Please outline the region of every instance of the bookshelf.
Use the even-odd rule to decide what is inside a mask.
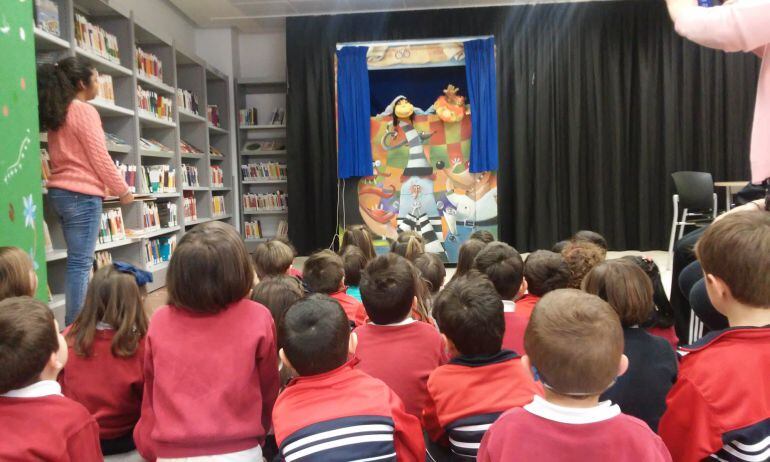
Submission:
[[[132,12],[121,12],[111,6],[109,0],[51,0],[59,10],[58,34],[35,23],[36,58],[39,63],[52,62],[70,56],[79,56],[89,61],[112,84],[106,98],[98,98],[90,102],[101,115],[103,127],[108,135],[107,148],[114,160],[132,173],[129,166],[135,166],[135,202],[123,206],[114,198],[106,198],[103,205],[105,213],[120,216],[125,232],[109,233],[96,246],[98,261],[125,260],[152,272],[155,280],[147,289],[151,291],[165,286],[168,257],[178,239],[193,225],[217,219],[232,224],[234,219],[236,188],[232,162],[235,153],[230,145],[228,118],[213,129],[206,116],[207,104],[219,105],[220,114],[230,114],[228,77],[178,44],[164,40],[134,20]],[[44,196],[45,218],[50,237],[50,245],[47,251],[48,282],[52,295],[49,305],[62,325],[64,321],[64,286],[66,270],[67,248],[59,221]],[[191,188],[183,187],[182,164],[196,166],[200,185]],[[87,22],[92,35],[104,37],[103,48],[82,40],[80,32]],[[195,197],[197,207],[194,219],[184,217],[185,196]],[[220,215],[212,216],[214,196],[225,209]],[[211,178],[212,165],[219,181],[212,187]],[[41,133],[41,148],[47,148],[47,134]],[[191,93],[195,93],[196,102],[193,106]],[[198,152],[187,152],[192,145]],[[210,156],[212,147],[218,155]]]
[[[267,79],[253,79],[245,78],[236,80],[236,120],[238,124],[237,137],[240,162],[240,181],[241,185],[240,206],[242,233],[247,244],[255,245],[277,235],[286,233],[288,225],[288,207],[286,159],[287,161],[285,115],[287,84],[283,78]]]

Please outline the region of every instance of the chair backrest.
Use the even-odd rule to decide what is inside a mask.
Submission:
[[[711,174],[707,172],[681,171],[672,174],[676,190],[679,197],[679,203],[681,208],[686,208],[692,211],[698,210],[699,211],[711,210],[713,206],[714,183]]]

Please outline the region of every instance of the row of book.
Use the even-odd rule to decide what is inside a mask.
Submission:
[[[276,232],[276,236],[287,236],[288,234],[288,222],[285,220],[281,220],[278,225],[277,228]]]
[[[172,101],[167,97],[165,97],[151,90],[144,90],[141,85],[137,85],[137,105],[140,109],[150,113],[156,117],[165,120],[172,121],[173,119]]]
[[[105,132],[105,139],[106,143],[109,143],[117,145],[123,145],[128,146],[128,143],[122,138],[116,135],[111,133]]]
[[[263,230],[262,225],[260,220],[253,220],[249,221],[244,221],[244,233],[246,239],[253,239],[264,238]],[[288,224],[285,220],[281,220],[278,224],[276,231],[276,236],[284,236],[288,235]]]
[[[194,166],[186,164],[181,164],[182,178],[183,187],[199,187],[198,169]]]
[[[288,194],[278,191],[274,192],[276,193],[255,194],[251,193],[243,194],[242,199],[242,203],[244,211],[275,211],[286,210],[288,207]]]
[[[224,174],[222,168],[219,166],[212,165],[210,168],[210,178],[212,187],[224,187]]]
[[[285,125],[285,109],[282,107],[279,108],[275,108],[271,116],[270,121],[270,125]]]
[[[251,108],[243,109],[239,110],[238,116],[239,118],[239,125],[258,125],[258,110],[255,106]]]
[[[136,180],[137,166],[124,164],[117,160],[115,160],[116,167],[121,174],[128,185],[131,193],[136,193]]]
[[[146,263],[149,265],[156,265],[164,262],[169,261],[177,245],[177,236],[174,235],[170,236],[166,236],[148,240],[146,241],[144,246]]]
[[[161,60],[155,55],[151,53],[143,51],[142,49],[137,47],[135,54],[136,63],[139,74],[149,78],[163,82],[163,66]]]
[[[42,186],[45,188],[50,177],[51,173],[50,156],[46,148],[40,148],[41,165],[42,181]]]
[[[251,140],[245,142],[243,146],[242,151],[246,153],[257,153],[263,151],[281,151],[286,149],[285,140]]]
[[[259,162],[257,163],[250,163],[241,166],[242,174],[244,179],[287,179],[287,169],[286,164],[275,162]]]
[[[199,104],[197,96],[193,92],[180,88],[178,88],[176,92],[177,98],[177,103],[179,107],[184,109],[195,114],[199,114]]]
[[[141,172],[144,182],[141,193],[147,194],[152,193],[171,193],[176,192],[176,172],[168,165],[162,164],[158,165],[141,166]]]
[[[90,23],[86,17],[76,12],[75,17],[75,37],[77,46],[100,56],[114,63],[120,64],[120,59],[118,41],[115,35],[109,33],[99,26]]]
[[[224,156],[224,154],[218,149],[213,146],[210,146],[210,156],[212,157],[219,158],[223,158]]]
[[[109,266],[113,263],[112,254],[108,251],[99,251],[94,253],[94,270],[97,270],[105,266]]]
[[[212,212],[212,216],[216,217],[217,216],[226,215],[225,201],[224,196],[218,195],[214,195],[211,200]]]
[[[37,27],[56,36],[61,36],[59,14],[59,9],[57,4],[51,0],[35,0],[35,15]]]
[[[185,192],[183,199],[183,208],[184,216],[186,221],[197,220],[197,200],[192,192]]]
[[[139,143],[139,149],[141,150],[159,152],[173,152],[173,150],[156,139],[152,139],[140,138]]]
[[[176,203],[172,202],[163,202],[158,204],[158,214],[160,222],[160,226],[164,228],[168,228],[180,225],[179,224],[178,215],[178,207]]]
[[[158,204],[151,202],[142,202],[142,210],[143,230],[152,230],[161,228],[160,219],[158,209]]]
[[[113,83],[112,76],[108,74],[99,74],[97,78],[97,97],[112,103],[115,104],[115,99]]]
[[[188,142],[184,140],[180,140],[180,149],[181,153],[202,153],[202,151],[198,148]]]
[[[126,234],[122,212],[121,208],[111,208],[102,212],[101,217],[98,238],[98,243],[107,243],[122,240],[126,238]]]
[[[207,105],[207,119],[210,124],[216,127],[220,127],[220,120],[219,113],[217,105]]]

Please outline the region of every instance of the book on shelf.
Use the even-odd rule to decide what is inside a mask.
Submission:
[[[263,151],[279,151],[287,149],[283,140],[252,140],[250,141],[246,141],[243,146],[242,151],[248,153],[257,153]]]
[[[193,92],[180,88],[176,89],[177,99],[177,103],[179,107],[197,115],[199,115],[199,104],[197,96]]]
[[[166,236],[152,239],[146,241],[144,246],[145,256],[145,260],[148,265],[156,265],[164,262],[169,261],[177,245],[177,236]]]
[[[267,193],[259,194],[249,193],[243,194],[242,199],[243,209],[250,212],[257,211],[280,211],[288,209],[288,195],[279,190],[274,193]]]
[[[251,108],[243,109],[239,110],[239,125],[258,125],[258,110],[255,106]]]
[[[163,81],[163,68],[161,60],[155,55],[151,53],[143,51],[140,47],[136,48],[135,56],[138,73],[147,78],[161,82]]]
[[[137,169],[136,165],[132,165],[122,164],[120,161],[116,160],[115,163],[118,170],[121,174],[129,187],[129,191],[132,193],[136,193],[136,175]]]
[[[139,109],[155,117],[163,120],[172,121],[173,117],[172,102],[169,98],[159,94],[151,90],[146,90],[141,87],[141,85],[137,85],[137,105]]]
[[[260,220],[252,220],[244,222],[244,232],[246,239],[254,239],[263,237],[262,229]]]
[[[225,215],[227,212],[225,206],[225,198],[221,195],[212,196],[211,202],[212,210],[212,216],[218,216]]]
[[[279,108],[275,108],[272,114],[270,124],[273,125],[285,125],[285,109],[282,107]]]
[[[183,208],[184,216],[187,221],[197,220],[197,200],[192,192],[185,192],[183,199]]]
[[[207,105],[207,116],[208,122],[212,125],[216,127],[220,127],[220,121],[218,107],[217,105]]]
[[[123,240],[126,236],[122,211],[120,208],[112,208],[102,212],[98,237],[99,243],[106,243]]]
[[[41,160],[42,187],[46,187],[48,181],[51,175],[50,156],[46,148],[40,148]]]
[[[285,220],[281,220],[278,225],[276,233],[276,236],[287,236],[288,234],[288,222]]]
[[[210,146],[210,156],[212,157],[219,158],[223,158],[224,156],[222,152],[218,149],[213,146]]]
[[[129,144],[122,138],[114,134],[105,132],[105,139],[106,143],[109,143],[117,145],[122,145],[129,146]]]
[[[97,78],[97,97],[108,102],[108,103],[115,104],[115,100],[114,89],[113,83],[112,76],[108,74],[99,74]]]
[[[191,165],[185,164],[181,164],[182,178],[183,187],[199,187],[198,171],[197,167]]]
[[[94,262],[93,269],[97,270],[105,266],[112,265],[113,261],[111,253],[107,251],[99,251],[94,253]]]
[[[224,176],[222,168],[219,166],[212,165],[210,169],[210,179],[212,187],[224,187]]]
[[[142,204],[142,214],[143,226],[144,230],[155,230],[160,228],[160,220],[158,208],[157,204],[153,202],[144,201]]]
[[[141,166],[140,169],[143,180],[140,192],[144,194],[157,193],[171,193],[176,192],[175,175],[175,170],[168,165],[162,164],[156,165]]]
[[[54,250],[49,228],[46,221],[44,219],[43,223],[43,227],[45,244],[45,250],[46,252],[50,252]]]
[[[46,32],[56,36],[60,38],[61,33],[59,15],[59,8],[57,4],[51,0],[35,0],[35,17],[37,27]]]
[[[244,179],[260,179],[283,180],[287,178],[287,169],[286,164],[275,162],[255,162],[253,163],[245,164],[241,166],[242,174]]]
[[[115,35],[109,33],[99,26],[90,23],[84,15],[76,13],[74,26],[75,30],[75,37],[77,46],[104,58],[116,64],[120,64],[120,59],[118,41]]]
[[[140,138],[139,143],[139,148],[146,151],[165,152],[173,152],[173,150],[157,140],[153,139]]]
[[[168,228],[178,226],[178,207],[176,203],[170,202],[164,202],[157,205],[158,213],[158,217],[160,221],[160,226],[163,228]]]
[[[180,149],[181,153],[193,153],[197,154],[199,153],[203,153],[203,151],[186,141],[180,139]]]

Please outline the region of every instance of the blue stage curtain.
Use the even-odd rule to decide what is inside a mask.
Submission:
[[[494,38],[465,41],[464,45],[466,66],[466,76],[468,87],[468,95],[471,109],[472,127],[470,161],[470,171],[474,173],[489,171],[494,171],[498,169],[498,134],[496,88],[496,73],[494,49]]]
[[[368,47],[344,47],[337,51],[338,63],[338,172],[339,178],[371,176],[373,173],[370,128],[370,90],[366,56]]]

